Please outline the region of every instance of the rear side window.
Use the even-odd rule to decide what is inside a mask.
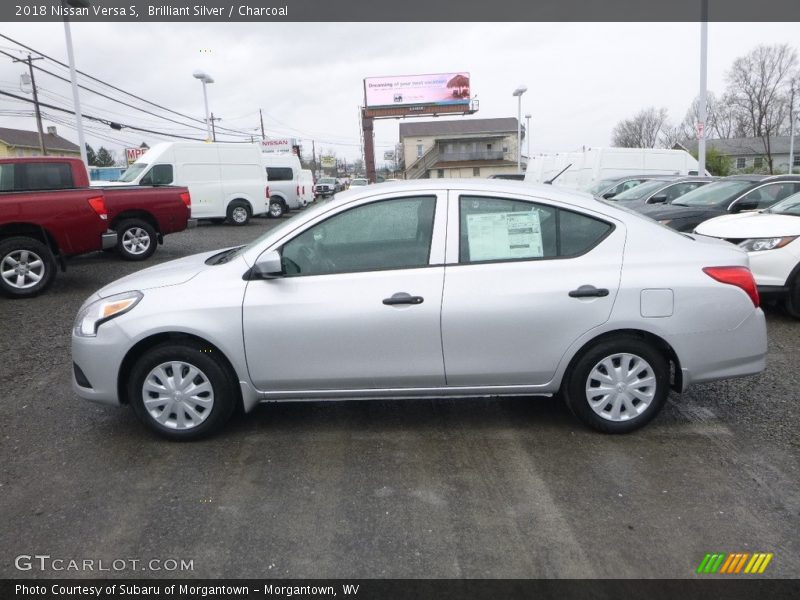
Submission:
[[[461,196],[460,201],[460,263],[469,263],[495,261],[523,260],[572,257],[588,252],[604,238],[613,228],[611,224],[579,213],[532,202],[483,197]]]
[[[22,191],[37,190],[69,189],[74,187],[71,169],[69,164],[65,163],[55,163],[37,162],[35,163],[23,163],[16,166],[20,170],[18,181],[19,187],[15,188]]]
[[[278,167],[267,167],[268,180],[271,182],[280,181],[292,181],[294,177],[292,168]]]
[[[15,167],[14,163],[7,163],[3,164],[0,164],[0,191],[14,191],[15,187],[14,183]]]

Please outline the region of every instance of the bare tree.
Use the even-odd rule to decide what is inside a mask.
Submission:
[[[667,116],[666,108],[657,109],[653,107],[642,110],[633,117],[619,122],[614,128],[612,135],[612,144],[617,147],[640,148],[655,148],[659,141],[661,132],[666,122]]]
[[[787,44],[768,46],[760,45],[746,55],[736,59],[727,75],[727,88],[726,97],[730,100],[734,115],[734,119],[744,126],[746,135],[761,138],[769,172],[773,173],[773,162],[771,137],[778,135],[784,130],[788,114],[788,95],[791,78],[795,75],[798,63],[796,51]]]

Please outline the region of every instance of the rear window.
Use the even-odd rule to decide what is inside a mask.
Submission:
[[[66,163],[57,163],[37,162],[35,163],[21,163],[14,165],[3,165],[3,167],[12,167],[12,169],[4,171],[0,176],[0,185],[4,191],[25,191],[67,189],[74,187],[70,165]]]
[[[277,167],[267,167],[268,180],[271,182],[282,181],[292,181],[294,178],[293,170],[291,168]]]

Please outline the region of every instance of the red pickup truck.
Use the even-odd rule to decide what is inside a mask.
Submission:
[[[104,188],[90,187],[87,169],[81,159],[58,157],[23,158],[0,159],[0,293],[12,297],[30,297],[44,291],[54,280],[57,262],[65,271],[67,257],[105,249],[116,249],[123,258],[129,260],[143,260],[151,256],[166,234],[181,231],[197,223],[191,217],[191,199],[187,188],[175,186],[144,187],[140,186]]]

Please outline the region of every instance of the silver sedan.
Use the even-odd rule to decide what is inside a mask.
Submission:
[[[104,287],[82,305],[73,329],[74,390],[83,398],[116,405],[129,403],[142,421],[159,434],[176,439],[198,438],[221,428],[238,406],[247,412],[260,402],[336,399],[561,395],[574,414],[587,425],[608,433],[632,432],[652,419],[662,407],[670,387],[680,392],[693,383],[755,374],[765,369],[766,326],[746,254],[727,243],[680,234],[631,212],[595,201],[590,195],[508,181],[423,180],[372,186],[339,194],[335,200],[304,211],[246,246],[192,256],[140,271]]]

